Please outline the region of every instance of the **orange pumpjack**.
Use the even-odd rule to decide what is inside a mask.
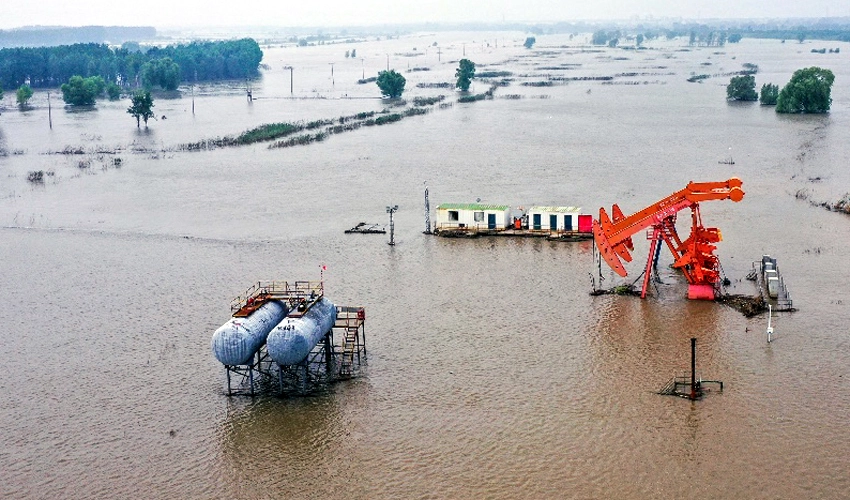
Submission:
[[[659,201],[626,218],[617,204],[612,207],[613,220],[609,217],[604,208],[600,208],[599,220],[593,220],[594,239],[601,255],[612,269],[623,278],[628,274],[621,261],[631,262],[634,248],[631,236],[644,229],[651,228],[649,256],[646,265],[641,297],[645,298],[648,286],[652,263],[661,239],[667,244],[675,259],[673,267],[682,270],[689,284],[688,299],[714,300],[720,282],[719,260],[714,254],[716,243],[722,240],[720,229],[703,227],[699,210],[699,201],[731,199],[734,203],[743,200],[742,180],[734,177],[724,182],[689,183],[686,188]],[[677,213],[686,208],[691,208],[692,228],[690,236],[683,241],[678,236],[675,225]]]

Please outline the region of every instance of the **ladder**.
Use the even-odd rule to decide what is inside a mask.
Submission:
[[[357,353],[359,341],[358,334],[358,328],[349,326],[345,328],[342,346],[342,355],[340,369],[340,377],[350,377],[354,375],[355,368],[354,361],[355,353]]]

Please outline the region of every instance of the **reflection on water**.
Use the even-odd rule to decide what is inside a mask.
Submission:
[[[261,497],[271,491],[285,492],[290,488],[296,491],[308,491],[316,495],[326,495],[334,491],[327,489],[326,477],[332,477],[344,471],[342,457],[334,452],[334,459],[329,461],[328,449],[339,450],[347,446],[347,438],[350,433],[342,420],[334,398],[305,398],[290,401],[274,399],[256,400],[246,404],[230,401],[226,403],[227,413],[218,433],[223,456],[223,471],[228,471],[223,483],[239,486],[234,492],[237,497]]]
[[[468,57],[484,67],[514,71],[516,81],[491,100],[441,109],[397,123],[331,136],[322,144],[272,151],[261,145],[188,154],[173,151],[175,144],[240,132],[261,123],[332,118],[384,107],[369,88],[353,82],[424,40],[403,38],[357,46],[365,60],[337,62],[333,83],[326,66],[340,57],[337,46],[267,50],[267,70],[248,105],[237,85],[207,87],[195,93],[195,115],[188,95],[156,101],[158,120],[138,130],[123,103],[98,102],[96,112],[54,110],[54,130],[46,126],[46,104],[37,93],[31,113],[5,110],[0,120],[0,147],[22,153],[0,157],[0,325],[7,400],[0,408],[0,497],[264,498],[433,498],[838,498],[850,487],[845,465],[850,433],[840,420],[850,400],[846,330],[849,303],[835,298],[846,286],[847,218],[795,200],[801,187],[824,199],[847,190],[847,95],[837,93],[829,117],[787,117],[756,107],[727,106],[722,76],[700,85],[685,82],[709,58],[718,72],[736,71],[743,60],[757,63],[775,84],[811,61],[793,45],[749,39],[722,49],[681,51],[677,41],[634,53],[567,50],[568,38],[538,38],[539,51],[527,51],[517,42],[479,48]],[[533,239],[444,240],[422,234],[423,182],[427,180],[433,204],[476,200],[512,205],[580,205],[590,213],[616,202],[629,214],[694,181],[724,179],[741,176],[748,195],[742,203],[703,203],[704,222],[724,231],[718,252],[735,293],[752,293],[744,275],[765,252],[778,256],[799,312],[776,316],[777,341],[766,344],[763,318],[747,319],[726,306],[685,300],[686,285],[662,253],[660,279],[643,301],[631,297],[591,296],[592,242],[559,243]],[[228,301],[257,279],[316,279],[323,264],[329,299],[367,308],[368,377],[337,385],[327,394],[298,400],[223,397],[224,371],[209,351],[211,333],[228,318]],[[724,380],[726,390],[695,403],[654,394],[673,375],[689,368],[689,338],[698,338],[698,369],[705,378]],[[441,63],[431,54],[410,62],[432,70],[406,73],[410,97],[453,93],[415,87],[417,83],[452,81],[455,68],[447,49],[480,36],[431,34],[447,52]],[[569,75],[598,76],[641,71],[661,73],[631,86],[578,82],[542,88],[520,86],[522,80],[543,80],[558,63],[577,63]],[[394,248],[384,235],[344,235],[356,222],[385,223],[385,206],[398,204]],[[638,234],[631,280],[640,273],[648,245]],[[30,186],[26,172],[41,169],[56,172],[43,186]],[[290,99],[288,63],[297,68],[294,96]],[[85,155],[44,154],[82,145]],[[850,80],[850,67],[840,66],[835,81]],[[605,287],[622,282],[604,268]],[[732,147],[736,165],[719,164]]]

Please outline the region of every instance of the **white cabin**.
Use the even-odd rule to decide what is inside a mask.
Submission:
[[[510,206],[472,203],[444,203],[436,207],[436,230],[504,230],[511,224]]]
[[[528,209],[527,214],[527,221],[528,229],[534,231],[560,232],[561,231],[575,231],[588,233],[592,231],[592,215],[581,214],[581,209],[577,207],[547,206],[535,206]]]

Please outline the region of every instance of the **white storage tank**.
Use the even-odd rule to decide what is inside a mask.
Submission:
[[[215,331],[212,338],[212,350],[217,360],[223,364],[229,366],[250,364],[253,356],[265,342],[270,331],[286,317],[288,310],[287,306],[282,302],[269,300],[247,317],[234,317]]]
[[[301,315],[297,310],[290,316],[282,320],[269,334],[266,341],[268,352],[272,359],[280,365],[292,365],[297,364],[304,360],[310,352],[333,326],[336,320],[337,310],[335,304],[322,297]]]
[[[779,278],[774,276],[767,279],[768,295],[772,298],[777,298],[779,289]]]

